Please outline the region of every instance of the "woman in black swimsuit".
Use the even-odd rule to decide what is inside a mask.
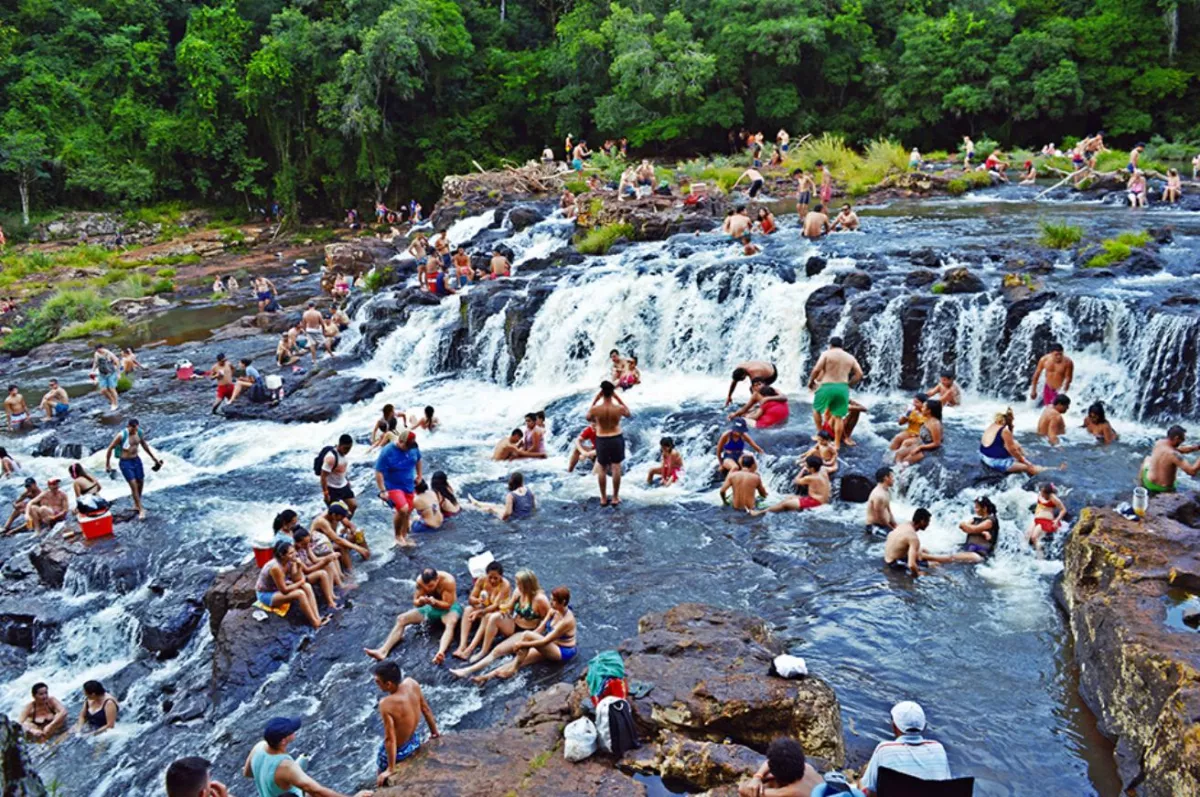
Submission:
[[[90,735],[102,733],[114,727],[118,716],[119,706],[115,698],[108,694],[101,683],[91,679],[83,685],[85,696],[85,703],[81,710],[76,728],[81,734]]]
[[[20,723],[31,741],[44,741],[58,734],[66,727],[67,709],[58,699],[50,696],[47,685],[39,682],[32,687],[33,700],[26,705],[20,717]]]

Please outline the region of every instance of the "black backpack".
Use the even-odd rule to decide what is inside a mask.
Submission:
[[[335,457],[335,468],[341,455],[337,453],[336,446],[324,446],[314,460],[313,467],[314,474],[319,477],[323,471],[323,463],[328,453],[334,453]]]
[[[608,726],[610,737],[611,752],[618,759],[631,749],[637,749],[641,747],[634,722],[630,705],[626,700],[615,700],[608,706],[609,718]]]

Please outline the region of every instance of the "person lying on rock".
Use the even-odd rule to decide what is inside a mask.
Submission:
[[[419,684],[411,677],[405,679],[398,664],[392,661],[384,661],[373,667],[374,682],[387,696],[380,700],[379,711],[384,727],[384,739],[380,746],[377,757],[377,786],[384,786],[394,772],[396,765],[415,754],[421,746],[416,731],[419,718],[423,716],[430,730],[431,739],[440,737],[435,717],[423,694]]]
[[[822,784],[821,777],[807,761],[802,747],[797,740],[781,737],[772,741],[767,748],[767,758],[752,777],[738,784],[738,797],[809,797],[813,788]]]
[[[472,665],[451,671],[455,676],[463,677],[484,670],[498,658],[511,653],[515,656],[510,662],[483,675],[475,676],[472,680],[479,686],[493,679],[508,679],[515,675],[522,667],[542,661],[565,664],[577,656],[576,619],[570,607],[570,590],[564,586],[560,586],[551,591],[551,611],[535,631],[527,631],[508,639],[489,654]]]
[[[444,627],[438,650],[432,660],[435,665],[441,665],[453,639],[456,626],[464,612],[456,597],[456,580],[450,573],[426,567],[421,573],[415,583],[412,609],[397,616],[394,626],[381,646],[375,649],[364,648],[364,654],[379,661],[385,660],[393,647],[402,640],[407,627],[425,622],[441,622]]]

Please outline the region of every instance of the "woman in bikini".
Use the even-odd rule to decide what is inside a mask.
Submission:
[[[552,609],[544,624],[534,631],[528,631],[510,641],[514,643],[512,647],[513,660],[505,665],[472,679],[476,684],[481,685],[494,678],[504,679],[511,678],[523,667],[542,661],[566,664],[578,654],[576,619],[570,607],[570,591],[566,586],[560,586],[551,591]],[[489,658],[497,658],[498,648]]]
[[[513,635],[539,628],[551,610],[551,603],[540,587],[536,575],[530,570],[524,569],[517,572],[515,579],[517,589],[511,599],[497,612],[489,614],[468,646],[462,650],[462,658],[471,657],[472,662],[478,662],[492,653],[492,658],[498,655],[507,655],[515,644]],[[461,677],[482,669],[487,664],[482,664],[475,667],[452,671]],[[492,652],[492,646],[498,634],[507,638]],[[479,652],[471,656],[472,651],[479,646]]]
[[[1043,483],[1040,488],[1034,517],[1031,525],[1027,532],[1027,540],[1030,545],[1040,552],[1042,538],[1061,529],[1062,521],[1066,514],[1066,507],[1057,495],[1056,486],[1052,483]]]
[[[787,396],[779,392],[772,386],[759,383],[753,383],[751,397],[745,405],[735,412],[728,416],[731,421],[739,417],[744,417],[755,422],[755,428],[769,428],[783,425],[787,422],[790,413]]]
[[[954,555],[954,561],[970,563],[981,563],[991,556],[998,541],[1000,526],[996,508],[993,502],[988,497],[978,497],[974,503],[974,515],[970,521],[964,521],[958,525],[960,530],[968,536],[962,550]]]
[[[47,684],[38,682],[32,688],[32,699],[25,707],[18,720],[31,741],[39,742],[47,740],[65,730],[68,713],[64,703],[49,695]]]
[[[917,437],[910,438],[901,445],[896,455],[897,464],[915,464],[923,460],[927,454],[934,452],[942,447],[943,439],[942,406],[941,401],[930,399],[924,402],[925,420],[919,432]]]
[[[97,735],[113,728],[117,719],[119,711],[119,705],[115,698],[108,693],[100,682],[94,680],[90,680],[84,683],[85,703],[81,710],[76,726],[76,731],[83,735]]]
[[[431,478],[430,487],[437,496],[441,507],[442,514],[447,518],[461,513],[461,508],[454,492],[449,484],[447,475],[442,471],[435,471]]]
[[[102,487],[100,482],[86,471],[79,462],[73,464],[69,467],[68,472],[73,481],[73,489],[76,499],[89,495],[100,495]]]
[[[1099,445],[1108,445],[1118,439],[1118,435],[1107,420],[1104,405],[1098,401],[1088,407],[1082,426],[1089,434],[1093,435]]]

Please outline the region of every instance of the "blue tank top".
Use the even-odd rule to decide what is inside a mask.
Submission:
[[[275,776],[279,764],[286,760],[294,760],[289,754],[268,754],[266,745],[262,744],[253,751],[251,758],[251,770],[254,782],[258,791],[259,797],[281,797],[281,795],[294,795],[301,796],[301,792],[293,788],[285,790],[280,788],[276,785]]]
[[[534,497],[532,491],[526,487],[526,493],[522,495],[515,492],[511,493],[513,500],[513,517],[523,517],[528,516],[532,513],[534,506]]]
[[[731,437],[726,443],[723,449],[723,456],[731,456],[738,459],[744,451],[746,446],[745,439],[740,437],[736,440]]]
[[[1011,456],[1005,447],[1003,439],[1003,426],[996,434],[994,439],[991,444],[986,446],[981,443],[979,448],[980,454],[992,459],[1004,459]]]

